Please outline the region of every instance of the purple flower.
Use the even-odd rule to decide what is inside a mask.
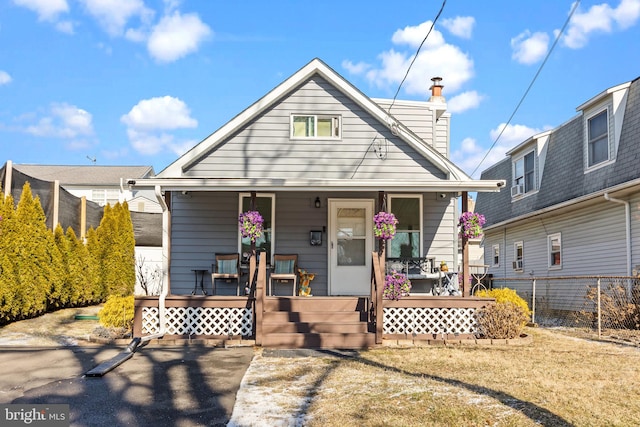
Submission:
[[[239,215],[239,227],[242,237],[249,237],[252,242],[255,242],[257,238],[261,237],[263,230],[263,218],[258,211],[247,211]]]
[[[408,296],[411,289],[411,283],[405,274],[399,273],[393,269],[390,274],[387,274],[385,278],[385,282],[383,290],[383,298],[388,299],[394,300],[398,300],[404,296]]]
[[[473,212],[464,212],[459,219],[459,224],[460,229],[459,233],[460,237],[472,238],[476,238],[482,236],[483,234],[482,226],[486,223],[485,218],[482,214],[480,214]]]
[[[393,213],[385,212],[380,212],[375,215],[373,219],[374,223],[374,234],[376,238],[381,239],[388,240],[393,238],[396,232],[396,226],[398,223],[398,221]]]

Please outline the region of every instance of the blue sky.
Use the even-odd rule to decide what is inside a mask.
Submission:
[[[122,165],[151,165],[158,172],[317,56],[370,97],[392,98],[421,42],[440,9],[442,1],[347,2],[330,0],[316,3],[290,1],[71,0],[0,0],[0,163],[77,164]],[[566,30],[549,57],[527,97],[493,149],[481,165],[480,163],[530,84],[573,7],[572,1],[556,0],[479,2],[449,0],[401,89],[400,99],[427,100],[432,76],[443,76],[444,92],[451,115],[451,159],[474,177],[504,156],[506,151],[535,133],[558,126],[577,114],[574,108],[606,89],[640,76],[640,0],[581,1]]]

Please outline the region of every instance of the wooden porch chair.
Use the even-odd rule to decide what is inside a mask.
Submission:
[[[270,275],[269,280],[269,295],[273,295],[272,290],[272,283],[274,280],[285,281],[292,281],[293,285],[292,291],[292,295],[296,297],[297,281],[297,263],[298,255],[296,254],[287,255],[283,254],[274,254],[273,270]]]
[[[212,280],[213,294],[216,295],[216,279],[223,280],[230,282],[234,280],[236,281],[236,295],[240,296],[240,257],[238,253],[232,253],[228,254],[216,254],[214,263],[212,266]]]

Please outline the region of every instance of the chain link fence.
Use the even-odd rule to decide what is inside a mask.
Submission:
[[[623,276],[572,276],[566,277],[491,278],[491,288],[513,288],[521,297],[527,301],[532,312],[532,322],[541,326],[577,328],[597,334],[599,339],[605,336],[629,340],[640,343],[640,278]]]

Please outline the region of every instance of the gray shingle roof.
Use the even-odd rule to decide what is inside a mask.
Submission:
[[[625,113],[622,125],[620,140],[615,162],[585,174],[583,157],[584,149],[584,135],[583,116],[579,115],[565,123],[551,133],[549,138],[547,155],[539,191],[514,202],[511,201],[510,189],[512,180],[512,169],[511,158],[505,159],[485,170],[480,179],[506,179],[507,185],[498,193],[479,193],[477,197],[476,211],[485,215],[487,222],[485,227],[495,224],[583,196],[605,190],[617,185],[640,178],[640,170],[638,166],[640,159],[640,77],[630,84]]]
[[[120,185],[120,178],[145,178],[154,176],[154,172],[152,166],[106,166],[84,165],[43,165],[21,164],[13,164],[14,168],[31,177],[47,181],[59,180],[61,185],[111,186],[116,185]]]

